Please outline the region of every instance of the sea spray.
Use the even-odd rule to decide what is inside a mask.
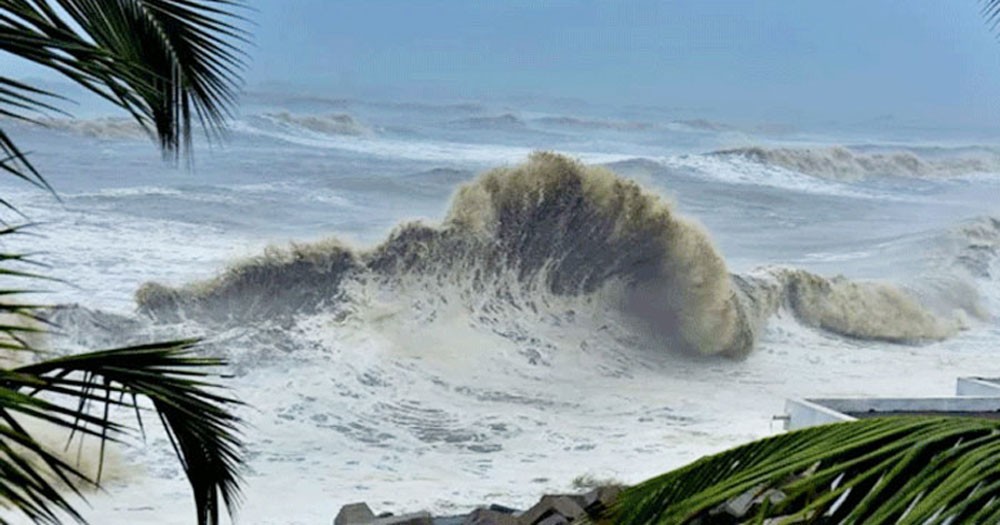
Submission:
[[[215,278],[178,289],[173,289],[154,283],[144,284],[135,294],[140,311],[155,319],[166,322],[176,322],[186,319],[237,324],[267,318],[278,318],[316,311],[339,298],[341,281],[348,275],[359,270],[361,266],[354,251],[334,239],[320,243],[295,245],[288,249],[270,248],[261,256],[235,264]]]
[[[557,154],[536,153],[523,165],[490,171],[458,189],[447,217],[439,227],[413,223],[398,227],[384,243],[368,251],[355,252],[335,242],[276,251],[235,266],[216,279],[176,290],[148,283],[137,294],[140,310],[158,318],[244,319],[315,310],[338,302],[344,278],[365,278],[391,282],[405,278],[461,280],[469,292],[511,298],[515,287],[527,287],[558,296],[577,297],[600,292],[608,311],[622,312],[672,350],[743,356],[754,346],[744,313],[735,295],[723,260],[702,228],[678,215],[667,202],[603,168],[586,166]]]
[[[263,256],[238,263],[212,280],[175,289],[152,283],[142,286],[137,295],[140,311],[159,321],[195,320],[230,324],[290,320],[298,315],[325,312],[347,317],[381,293],[399,302],[389,320],[406,315],[429,322],[465,311],[463,326],[478,326],[495,335],[526,342],[545,323],[557,322],[587,311],[596,332],[610,322],[626,328],[628,338],[640,337],[642,346],[677,352],[742,357],[751,352],[767,319],[781,309],[789,311],[804,324],[849,337],[907,343],[944,339],[961,328],[961,322],[936,316],[909,293],[892,285],[825,278],[796,269],[764,269],[745,275],[730,275],[723,259],[702,226],[679,215],[669,202],[604,168],[587,166],[554,153],[536,153],[524,164],[489,171],[457,189],[449,212],[441,224],[406,223],[396,228],[384,242],[368,250],[353,249],[334,240],[267,251]]]
[[[800,269],[788,268],[762,268],[737,278],[745,295],[753,299],[755,307],[754,317],[762,322],[780,310],[788,311],[802,324],[848,337],[866,340],[878,340],[897,343],[917,343],[947,339],[965,327],[963,316],[948,318],[937,315],[918,301],[914,295],[899,287],[883,282],[855,281],[842,276],[827,278]]]

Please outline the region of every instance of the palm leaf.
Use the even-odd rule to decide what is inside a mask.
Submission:
[[[982,518],[1000,516],[1000,420],[936,417],[901,417],[872,419],[810,428],[757,441],[698,461],[690,465],[642,483],[626,491],[608,513],[612,522],[626,525],[663,524],[763,523],[765,519],[782,518],[774,523],[798,523],[933,524],[994,522]]]
[[[127,408],[137,416],[138,431],[144,431],[139,400],[146,399],[163,425],[193,489],[199,524],[217,524],[223,504],[231,513],[237,503],[242,444],[238,432],[239,420],[230,412],[238,403],[220,392],[210,380],[212,368],[225,363],[195,355],[192,341],[176,341],[75,355],[0,370],[0,508],[15,509],[37,523],[59,523],[62,515],[81,523],[85,521],[56,485],[67,486],[80,497],[79,486],[100,483],[105,443],[117,440],[131,429],[112,421],[113,409]],[[200,124],[210,139],[220,135],[235,99],[244,56],[234,45],[246,42],[246,34],[236,26],[242,19],[230,12],[242,3],[231,0],[0,0],[0,52],[7,52],[53,70],[129,112],[148,131],[157,137],[164,155],[190,154],[193,125]],[[42,356],[29,337],[47,329],[40,305],[19,303],[16,299],[31,290],[0,288],[0,351]],[[26,416],[67,430],[70,439],[97,438],[101,447],[98,470],[93,480],[40,444],[18,421]],[[59,96],[0,74],[0,118],[38,123],[38,117],[58,111]],[[53,190],[11,138],[0,126],[0,171]],[[45,278],[23,267],[33,263],[26,254],[0,253],[0,276],[16,280]],[[0,238],[20,232],[22,228],[3,225]],[[0,198],[0,205],[16,211],[10,203]]]
[[[210,139],[221,134],[234,102],[245,57],[235,45],[246,43],[247,35],[238,25],[244,20],[231,11],[243,4],[235,0],[0,0],[0,49],[53,70],[129,112],[146,129],[157,136],[162,151],[175,157],[191,150],[193,121],[200,123]],[[31,121],[37,114],[56,110],[52,94],[0,75],[0,116]],[[44,186],[44,181],[8,135],[0,128],[0,156],[10,160],[0,163],[0,169]]]
[[[66,429],[71,435],[89,436],[100,440],[102,465],[105,442],[117,440],[130,429],[111,420],[112,408],[124,408],[134,412],[142,429],[139,398],[147,398],[164,427],[184,468],[195,498],[198,524],[219,524],[219,512],[223,505],[232,512],[238,502],[242,443],[239,437],[239,421],[230,411],[239,402],[218,392],[218,387],[207,380],[210,368],[222,365],[222,361],[196,356],[192,341],[177,341],[74,355],[36,363],[0,373],[0,503],[4,497],[2,485],[9,480],[27,495],[13,504],[37,522],[58,524],[54,510],[62,510],[82,522],[78,512],[25,460],[22,452],[4,450],[6,439],[16,438],[59,479],[78,493],[77,486],[100,483],[100,469],[95,479],[89,478],[42,448],[12,417],[14,413],[39,419]],[[74,407],[47,398],[62,398],[78,402]],[[20,478],[5,479],[4,470],[20,473]],[[24,485],[23,479],[34,478],[34,484]]]
[[[981,14],[985,20],[991,32],[1000,33],[1000,6],[1000,0],[981,0]]]

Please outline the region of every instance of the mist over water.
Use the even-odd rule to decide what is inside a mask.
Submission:
[[[343,503],[365,499],[389,510],[458,511],[489,500],[524,506],[543,491],[568,491],[573,478],[585,474],[634,482],[716,450],[776,431],[770,422],[788,396],[947,394],[958,375],[995,373],[1000,297],[1000,172],[994,147],[972,141],[828,136],[643,112],[616,114],[470,102],[438,103],[310,98],[271,94],[251,98],[225,147],[197,152],[195,171],[174,170],[157,162],[143,133],[118,120],[51,121],[49,129],[17,129],[63,200],[3,180],[5,196],[38,222],[40,237],[19,241],[77,287],[58,287],[49,298],[63,306],[52,314],[65,335],[53,341],[63,352],[177,336],[204,336],[206,352],[232,361],[232,391],[247,403],[249,455],[246,514],[253,523],[326,523]],[[184,482],[161,435],[121,453],[122,474],[94,504],[91,520],[101,523],[186,523],[190,516]]]

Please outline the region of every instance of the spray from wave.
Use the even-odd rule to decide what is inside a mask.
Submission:
[[[748,297],[752,297],[757,309],[758,318],[765,318],[783,309],[790,312],[800,323],[851,338],[899,343],[913,343],[942,340],[954,335],[966,326],[961,317],[951,319],[938,316],[919,302],[915,296],[896,286],[880,282],[853,281],[842,276],[827,278],[800,269],[784,268],[761,269],[748,275],[735,277]]]
[[[353,316],[371,290],[408,300],[411,312],[428,322],[459,311],[470,324],[509,338],[515,333],[527,338],[543,324],[586,318],[595,334],[621,325],[630,338],[641,337],[645,346],[686,353],[743,357],[750,353],[767,318],[784,308],[805,324],[850,337],[902,342],[944,339],[962,328],[959,323],[938,317],[904,291],[886,284],[823,278],[800,270],[772,269],[734,277],[702,227],[678,214],[668,202],[603,168],[586,166],[554,153],[536,153],[523,165],[492,170],[458,189],[447,217],[439,226],[412,223],[399,226],[385,242],[369,250],[356,250],[334,240],[273,251],[236,265],[214,279],[176,289],[149,282],[136,293],[140,311],[157,320],[173,322],[189,319],[241,325],[324,311]]]
[[[755,163],[779,167],[824,179],[850,181],[879,176],[912,177],[953,177],[979,173],[1000,171],[1000,158],[994,154],[968,153],[937,158],[925,158],[909,151],[862,153],[843,147],[803,148],[782,148],[749,147],[716,151],[710,154],[716,157],[744,159]]]

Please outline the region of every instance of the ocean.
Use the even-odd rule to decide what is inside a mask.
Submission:
[[[809,127],[727,123],[650,107],[605,108],[564,101],[457,102],[425,103],[302,96],[274,92],[249,94],[225,141],[210,147],[200,143],[190,166],[162,162],[146,135],[126,120],[110,117],[49,121],[47,128],[9,127],[60,198],[10,178],[0,181],[3,196],[36,224],[28,235],[7,241],[7,249],[29,251],[63,282],[45,284],[61,334],[49,341],[61,353],[174,337],[203,336],[203,352],[230,360],[226,387],[243,401],[247,464],[240,524],[329,523],[343,504],[365,500],[376,512],[429,510],[448,515],[490,502],[526,508],[543,493],[571,491],[603,479],[634,483],[716,451],[781,431],[778,416],[787,397],[863,395],[948,395],[959,375],[996,375],[1000,330],[1000,151],[988,137],[885,123]],[[90,493],[84,515],[95,524],[190,523],[195,513],[182,471],[162,433],[113,451],[105,493]]]

